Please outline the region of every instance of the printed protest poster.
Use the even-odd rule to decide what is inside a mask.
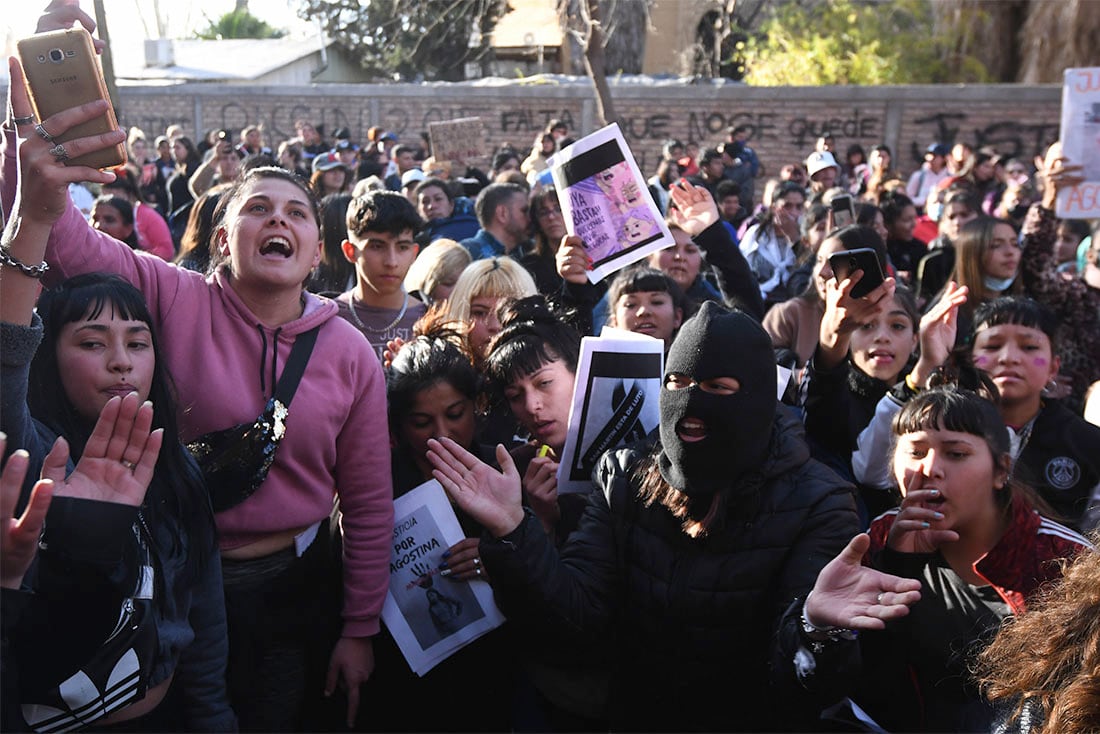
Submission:
[[[1079,218],[1083,219],[1100,217],[1100,67],[1065,69],[1064,76],[1061,128],[1061,139],[1063,146],[1063,155],[1070,159],[1071,164],[1082,165],[1084,182],[1058,194],[1056,213],[1059,218]]]
[[[617,124],[612,124],[578,141],[551,157],[548,161],[568,232],[581,238],[593,264],[588,280],[595,283],[622,268],[674,243],[663,217],[653,201],[644,178],[638,168]]]
[[[582,341],[566,440],[557,474],[559,494],[590,492],[592,472],[598,460],[606,451],[643,438],[659,425],[659,397],[663,375],[664,341],[649,336],[605,327],[599,337],[584,337]]]
[[[485,154],[485,131],[480,117],[472,117],[440,122],[432,122],[428,124],[432,156],[438,161],[447,161],[464,162],[470,159],[481,157]]]
[[[504,618],[494,603],[491,587],[483,580],[459,581],[439,575],[444,551],[465,537],[442,486],[434,479],[394,500],[395,520],[390,571],[390,584],[381,617],[416,675],[422,675],[455,652],[503,623]]]

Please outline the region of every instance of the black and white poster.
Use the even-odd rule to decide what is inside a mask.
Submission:
[[[503,623],[504,618],[495,605],[490,586],[483,580],[461,581],[440,575],[443,552],[465,537],[441,485],[433,479],[394,501],[395,514],[389,588],[383,609],[382,617],[410,666],[417,675],[422,675],[461,648]]]
[[[591,490],[591,476],[598,460],[607,451],[643,438],[659,425],[658,401],[663,373],[663,341],[648,336],[606,327],[599,337],[585,337],[582,341],[567,436],[557,476],[559,494],[585,492]]]

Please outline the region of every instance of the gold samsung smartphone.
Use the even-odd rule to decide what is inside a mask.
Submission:
[[[44,120],[59,111],[99,99],[108,100],[109,107],[102,116],[76,126],[55,137],[56,142],[63,143],[74,139],[117,130],[118,126],[90,35],[86,30],[80,28],[38,34],[18,41],[17,48],[35,113],[39,120]],[[117,166],[126,162],[125,145],[121,143],[116,146],[66,160],[66,165],[81,165],[101,169]]]

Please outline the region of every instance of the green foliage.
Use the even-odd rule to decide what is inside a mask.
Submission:
[[[306,19],[319,19],[328,35],[365,69],[378,78],[397,81],[426,80],[456,81],[464,79],[466,63],[483,60],[489,52],[488,41],[489,32],[508,8],[506,0],[299,0],[299,15]]]
[[[978,82],[987,81],[989,76],[984,66],[975,59],[954,59],[958,72],[951,72],[945,60],[947,52],[937,41],[933,28],[932,10],[929,0],[897,0],[893,2],[848,0],[824,0],[807,6],[791,3],[782,5],[772,18],[762,25],[760,36],[748,40],[743,49],[748,66],[747,83],[763,86],[794,85],[804,86],[852,84],[865,85]]]
[[[265,39],[280,38],[286,35],[286,31],[274,28],[264,21],[254,16],[246,10],[234,10],[211,22],[208,28],[196,34],[198,38],[206,40],[237,39]]]

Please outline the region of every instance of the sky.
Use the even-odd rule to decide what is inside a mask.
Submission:
[[[234,0],[160,0],[159,5],[169,20],[168,36],[173,37],[189,37],[197,30],[206,27],[208,18],[216,18],[234,8]],[[113,41],[122,38],[145,39],[147,23],[150,37],[155,37],[154,0],[104,0],[108,28]],[[37,19],[49,0],[4,0],[4,8],[0,15],[0,40],[11,41],[33,33]],[[286,28],[296,35],[308,33],[312,26],[297,18],[291,6],[297,4],[286,0],[250,0],[249,7],[252,14],[278,28]],[[92,0],[81,0],[81,7],[91,15],[95,15]]]

